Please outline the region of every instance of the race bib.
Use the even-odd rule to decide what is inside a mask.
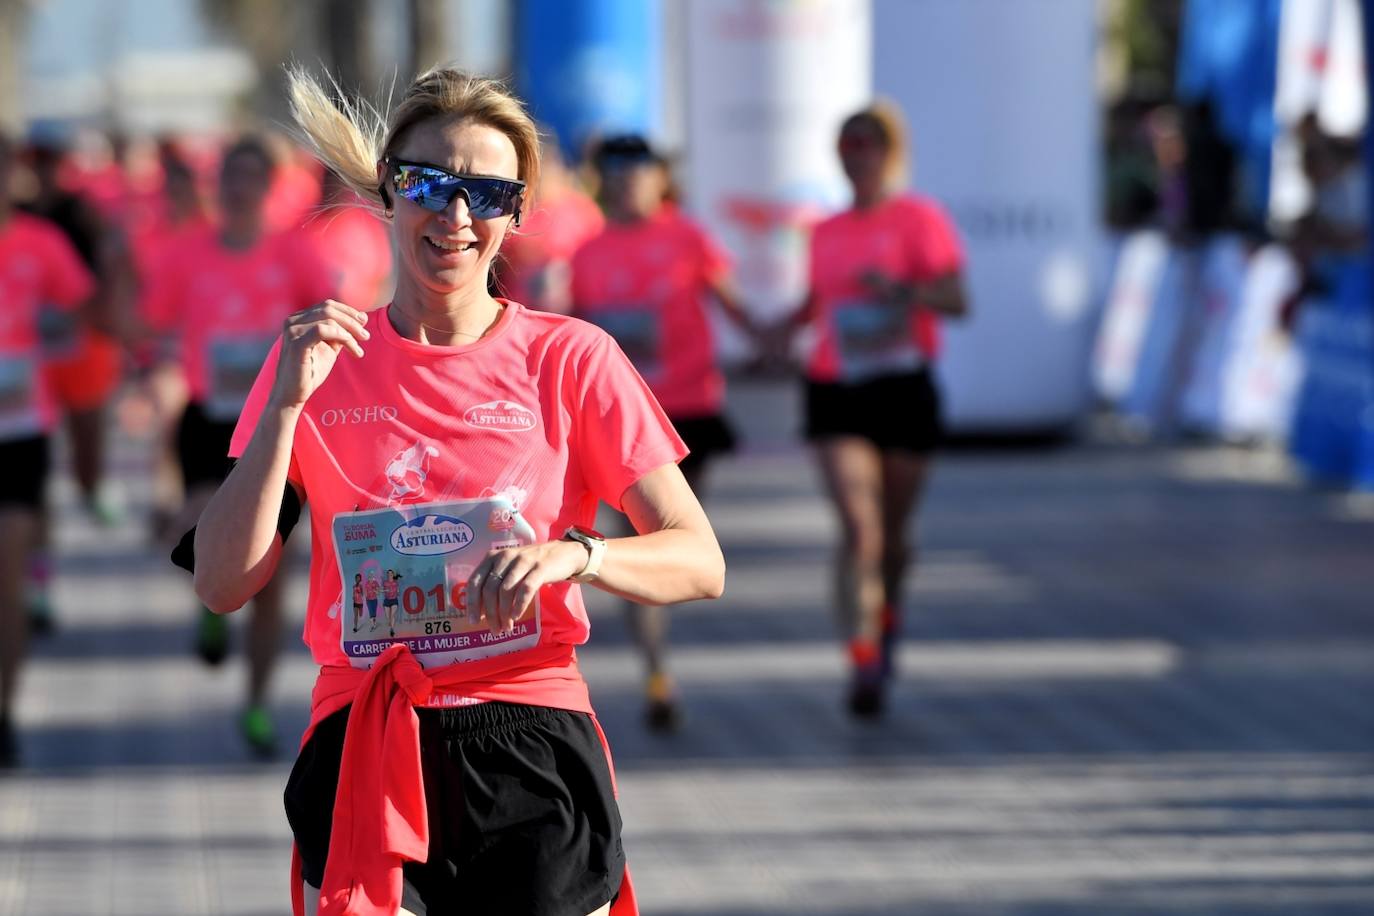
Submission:
[[[209,392],[204,408],[207,416],[217,422],[233,422],[238,419],[253,385],[278,335],[274,334],[268,337],[241,338],[211,342],[209,349]]]
[[[42,420],[37,403],[38,365],[33,358],[15,354],[2,354],[0,358],[0,437],[11,438],[39,434],[42,430]]]
[[[909,309],[903,306],[870,301],[846,301],[838,304],[833,313],[842,376],[847,382],[861,381],[880,375],[915,371],[924,364],[924,358],[912,337]]]
[[[38,315],[38,330],[41,348],[45,358],[59,361],[69,359],[77,354],[81,324],[77,310],[64,310],[48,305],[40,309]]]
[[[614,338],[640,374],[647,379],[659,373],[661,361],[661,332],[658,312],[651,309],[630,308],[587,312],[585,318],[604,330]]]
[[[506,497],[497,497],[340,513],[334,519],[331,534],[344,590],[362,589],[364,604],[347,609],[340,619],[342,650],[354,667],[366,668],[393,643],[404,643],[424,668],[435,668],[536,647],[540,637],[540,606],[537,598],[509,633],[493,636],[484,623],[468,623],[466,583],[473,570],[492,550],[535,543],[534,531]]]

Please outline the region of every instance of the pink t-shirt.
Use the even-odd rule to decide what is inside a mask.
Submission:
[[[578,248],[603,230],[605,221],[599,208],[590,197],[574,189],[565,189],[556,198],[538,199],[533,211],[524,215],[522,225],[502,246],[500,255],[506,265],[501,278],[503,295],[536,308],[544,305],[548,294],[546,273],[551,265],[567,265]]]
[[[672,208],[667,206],[652,218],[633,224],[607,223],[602,233],[579,248],[572,259],[574,313],[598,325],[615,337],[670,415],[679,419],[719,413],[724,399],[724,377],[716,361],[712,331],[706,308],[711,287],[729,272],[728,258],[703,230]]]
[[[304,639],[320,665],[346,665],[337,610],[342,598],[334,522],[338,514],[496,497],[509,500],[540,542],[558,539],[570,524],[592,524],[599,500],[619,508],[623,491],[652,470],[685,457],[686,451],[660,406],[613,340],[593,326],[573,318],[529,310],[509,301],[496,326],[481,340],[458,348],[426,345],[401,337],[383,310],[372,311],[362,359],[345,354],[306,405],[295,434],[289,478],[303,490],[310,513],[313,546]],[[582,644],[590,625],[577,585],[560,582],[542,589],[538,646]],[[273,383],[278,352],[275,347],[254,387],[234,435],[230,455],[239,456],[246,449]]]
[[[44,338],[56,335],[70,339],[77,331],[74,312],[94,292],[94,279],[71,244],[55,225],[28,214],[13,212],[0,229],[0,442],[49,432],[57,420],[53,399],[40,368]]]
[[[374,600],[378,597],[379,591],[379,583],[374,579],[367,579],[365,586],[366,595],[368,600]]]
[[[386,579],[383,584],[383,594],[386,599],[397,599],[399,592],[399,582],[394,579]]]
[[[890,198],[872,210],[849,209],[818,224],[813,232],[810,249],[810,285],[817,304],[816,320],[819,336],[809,364],[808,376],[817,382],[860,381],[882,374],[911,371],[938,356],[940,347],[938,319],[931,311],[877,303],[861,281],[866,272],[875,270],[900,281],[928,281],[961,269],[963,261],[962,245],[949,219],[935,202],[909,194]]]
[[[214,234],[199,235],[178,249],[176,256],[152,282],[144,310],[151,324],[180,334],[180,355],[192,402],[201,405],[213,421],[234,422],[273,342],[277,339],[287,316],[333,296],[334,288],[328,271],[297,233],[265,236],[255,247],[244,251],[228,250]]]
[[[150,327],[159,328],[149,308],[158,308],[151,298],[158,286],[158,280],[164,273],[173,272],[183,251],[202,243],[202,238],[213,237],[214,223],[207,217],[199,217],[180,224],[159,221],[132,239],[131,248],[140,286],[137,307],[140,316]],[[155,317],[160,321],[176,318],[174,314],[169,316],[165,309]]]
[[[361,206],[343,205],[333,207],[312,216],[303,227],[303,235],[330,272],[338,300],[360,310],[369,310],[380,302],[392,268],[392,255],[390,242],[383,224],[374,214]]]

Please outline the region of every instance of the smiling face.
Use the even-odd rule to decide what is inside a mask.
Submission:
[[[382,174],[394,206],[393,231],[399,254],[402,280],[432,294],[446,295],[462,292],[485,292],[488,271],[514,216],[486,220],[472,219],[464,196],[458,193],[443,212],[435,213],[396,195],[390,175]],[[514,144],[504,133],[492,127],[468,120],[448,118],[425,121],[408,130],[390,156],[395,159],[432,165],[462,175],[518,179],[518,160]]]
[[[888,142],[878,125],[866,119],[855,119],[846,125],[839,138],[838,149],[844,171],[857,193],[869,192],[881,187],[884,181],[889,148]]]
[[[272,181],[272,164],[266,157],[250,149],[240,149],[231,153],[222,164],[219,189],[221,207],[227,219],[239,219],[254,220],[260,218]]]
[[[667,178],[665,170],[657,161],[646,158],[632,161],[612,160],[601,166],[602,195],[607,209],[623,218],[641,219],[651,217],[662,205],[667,187]]]

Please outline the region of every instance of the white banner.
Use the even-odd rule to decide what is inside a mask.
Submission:
[[[1108,403],[1119,404],[1133,388],[1147,331],[1170,254],[1169,244],[1163,233],[1155,230],[1143,230],[1131,234],[1122,241],[1093,353],[1092,374],[1097,395]]]
[[[972,316],[964,325],[952,325],[941,374],[946,384],[951,425],[957,428],[1026,430],[1065,425],[1081,415],[1088,401],[1092,311],[1103,250],[1099,228],[1096,69],[1097,25],[1095,0],[874,0],[874,84],[879,94],[895,99],[909,117],[912,135],[914,188],[943,202],[957,222],[967,246]]]
[[[842,118],[870,102],[870,0],[793,0],[783,3],[754,0],[694,0],[685,5],[687,106],[685,122],[686,147],[682,173],[689,211],[713,232],[735,259],[735,275],[748,305],[764,317],[773,318],[798,306],[805,293],[808,228],[816,219],[847,204],[848,189],[836,155],[836,138]]]
[[[1282,306],[1294,292],[1300,279],[1296,263],[1284,245],[1270,244],[1252,256],[1241,292],[1240,308],[1232,334],[1232,353],[1223,370],[1221,381],[1221,429],[1224,436],[1236,440],[1285,441],[1289,429],[1294,402],[1303,372],[1302,358],[1291,337],[1280,325]]]

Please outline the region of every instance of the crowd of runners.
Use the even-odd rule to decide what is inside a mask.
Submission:
[[[726,564],[701,501],[711,463],[749,435],[725,420],[726,379],[711,332],[716,309],[775,361],[794,360],[804,392],[804,430],[841,526],[833,569],[838,631],[852,668],[843,702],[854,717],[880,720],[892,678],[914,548],[911,524],[940,434],[940,322],[966,313],[960,241],[939,206],[902,188],[907,149],[901,115],[877,103],[840,124],[835,148],[852,188],[852,205],[813,227],[808,294],[785,321],[763,324],[732,281],[730,254],[677,204],[668,158],[639,135],[606,135],[589,146],[585,163],[565,164],[502,85],[442,68],[416,77],[386,122],[374,123],[302,73],[291,79],[298,144],[268,133],[159,141],[47,135],[0,141],[0,563],[0,766],[22,766],[21,734],[13,715],[27,639],[58,629],[71,609],[52,607],[47,484],[59,438],[91,525],[148,524],[149,545],[187,569],[187,647],[215,666],[231,651],[226,615],[251,604],[241,734],[254,753],[270,758],[281,749],[267,698],[283,636],[283,549],[303,514],[312,534],[303,638],[320,669],[307,732],[285,796],[297,853],[296,911],[342,912],[359,892],[385,911],[433,912],[479,886],[496,896],[473,912],[634,913],[608,754],[573,653],[591,631],[580,589],[594,586],[622,599],[644,663],[645,727],[665,732],[681,727],[684,704],[670,670],[669,607],[723,594]],[[107,435],[145,442],[153,511],[134,513],[109,468]],[[597,532],[601,504],[620,514]]]

